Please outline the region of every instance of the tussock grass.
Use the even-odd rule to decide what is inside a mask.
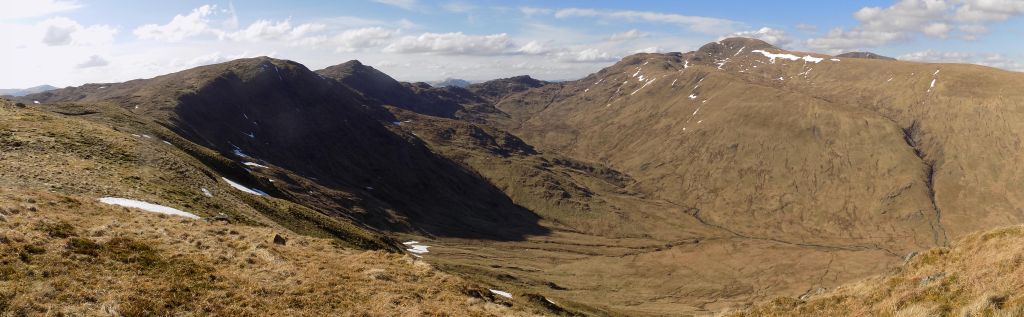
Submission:
[[[915,256],[902,266],[896,268],[889,274],[875,277],[841,287],[829,292],[811,297],[804,301],[791,298],[780,298],[756,305],[749,310],[723,314],[727,316],[910,316],[1024,316],[1024,226],[1013,226],[968,235],[954,243],[948,248],[936,248]]]
[[[237,316],[264,316],[269,313],[292,316],[526,316],[531,314],[516,311],[512,303],[486,296],[486,289],[436,270],[426,263],[404,255],[379,251],[358,251],[339,244],[338,240],[307,237],[278,229],[193,220],[92,203],[80,197],[0,189],[0,297],[0,315]],[[276,233],[288,237],[287,245],[277,245],[271,242]]]

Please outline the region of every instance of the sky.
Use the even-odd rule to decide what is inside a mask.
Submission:
[[[548,80],[572,80],[605,68],[625,56],[640,52],[686,52],[729,36],[757,37],[784,49],[834,54],[849,51],[869,51],[910,61],[972,63],[1024,72],[1024,0],[736,1],[728,0],[706,1],[549,1],[423,0],[276,1],[212,0],[148,1],[80,0],[0,0],[0,29],[4,35],[0,49],[5,75],[0,78],[0,88],[25,88],[48,83],[60,87],[148,78],[194,67],[246,57],[266,56],[297,61],[314,70],[356,59],[403,81],[436,81],[451,77],[475,81],[522,75]]]

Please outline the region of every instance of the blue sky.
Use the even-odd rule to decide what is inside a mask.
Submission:
[[[5,41],[0,46],[5,55],[7,75],[0,79],[0,88],[21,88],[42,84],[64,86],[145,78],[230,59],[263,55],[294,60],[316,69],[355,59],[376,67],[403,81],[431,81],[449,77],[478,80],[526,74],[543,79],[555,80],[579,78],[607,66],[622,57],[637,52],[691,51],[708,42],[736,35],[761,38],[785,49],[833,54],[853,50],[867,50],[907,60],[930,62],[969,62],[1018,71],[1024,70],[1021,40],[1024,30],[1024,0],[769,1],[473,1],[467,0],[219,1],[0,0],[0,27],[5,30]]]

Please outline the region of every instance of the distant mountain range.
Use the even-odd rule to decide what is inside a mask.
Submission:
[[[448,78],[441,81],[431,82],[427,82],[431,85],[437,87],[447,87],[451,86],[458,87],[466,87],[473,83],[467,80],[452,78]]]
[[[57,89],[59,88],[49,85],[41,85],[33,87],[22,89],[0,89],[0,96],[13,96],[18,97],[36,93]]]

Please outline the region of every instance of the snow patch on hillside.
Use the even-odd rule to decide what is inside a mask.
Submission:
[[[418,241],[412,240],[414,241],[409,241],[402,243],[408,247],[406,251],[419,255],[420,254],[430,253],[429,252],[428,248],[431,246],[423,245]]]
[[[262,196],[267,196],[267,194],[266,193],[256,189],[252,189],[244,186],[240,184],[226,178],[222,177],[222,179],[226,182],[232,187],[240,191],[255,195]]]
[[[169,207],[131,199],[111,197],[104,197],[99,199],[100,202],[105,204],[114,205],[138,209],[150,212],[184,217],[194,219],[199,219],[200,217],[188,212]]]
[[[656,77],[655,79],[652,79],[646,82],[639,88],[630,94],[631,95],[633,95],[639,91],[655,81],[656,81]]]
[[[490,292],[496,295],[497,295],[511,299],[512,298],[512,294],[508,292],[499,290],[491,289],[489,289]]]
[[[244,162],[243,164],[250,167],[264,168],[268,168],[267,166],[263,165],[253,162]]]
[[[818,63],[822,61],[824,59],[822,58],[813,57],[808,55],[801,58],[804,59],[806,61],[814,63]]]
[[[237,156],[239,157],[246,158],[250,158],[250,156],[249,156],[243,152],[241,150],[239,147],[233,144],[231,144],[232,148],[233,148],[232,153]]]

